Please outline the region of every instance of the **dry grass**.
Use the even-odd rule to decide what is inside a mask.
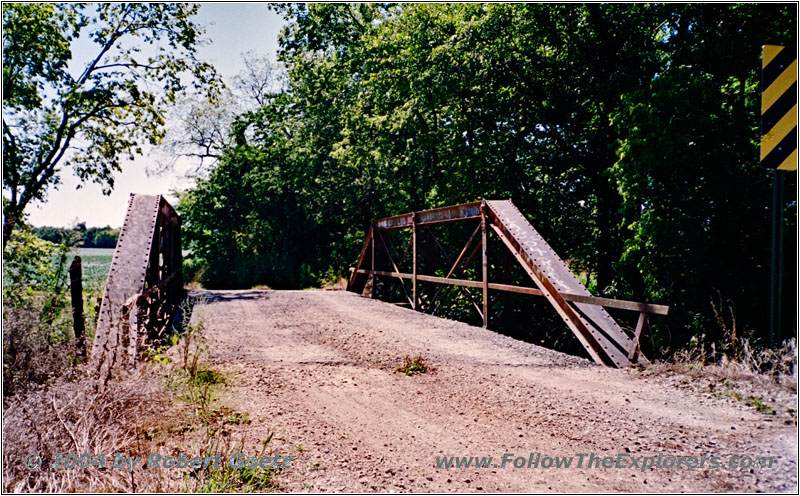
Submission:
[[[100,389],[97,380],[88,377],[86,365],[74,367],[69,374],[43,385],[31,387],[5,399],[3,423],[3,491],[8,492],[257,492],[272,489],[275,471],[271,469],[233,469],[225,463],[236,451],[250,455],[266,452],[271,434],[265,439],[248,439],[245,433],[249,415],[219,404],[214,397],[225,384],[225,378],[205,365],[203,358],[206,348],[202,322],[193,326],[185,325],[182,339],[169,349],[153,350],[145,354],[150,361],[140,362],[134,371],[120,371]],[[188,457],[221,455],[224,464],[219,468],[202,468],[148,469],[144,467],[151,453],[176,457],[181,453]],[[86,468],[52,468],[58,454],[105,455],[104,467],[90,466]],[[116,453],[142,458],[133,471],[112,467]],[[24,465],[28,454],[40,454],[41,470],[30,470]],[[190,311],[183,315],[188,322]]]
[[[669,361],[658,361],[646,369],[639,371],[640,375],[656,377],[678,387],[704,393],[720,399],[742,402],[765,414],[783,418],[786,423],[797,425],[797,347],[795,339],[790,339],[777,349],[755,348],[747,337],[736,340],[736,352],[732,353],[730,349],[720,352],[715,345],[705,345],[700,343],[674,354]]]
[[[6,306],[3,310],[3,392],[5,396],[21,393],[30,387],[44,384],[66,373],[72,373],[79,358],[77,342],[69,333],[69,329],[63,325],[42,324],[41,308],[33,308]]]
[[[152,447],[142,434],[154,426],[177,421],[181,415],[161,386],[163,376],[151,366],[144,365],[123,380],[110,382],[102,392],[97,391],[93,380],[86,378],[77,381],[59,380],[50,387],[37,389],[7,399],[3,422],[3,449],[4,492],[109,492],[143,490],[160,486],[157,480],[162,475],[155,471],[129,474],[122,470],[110,468],[115,453],[146,457]],[[54,453],[106,454],[106,467],[63,469],[49,468],[55,460]],[[24,464],[25,457],[33,452],[42,456],[42,468],[38,471],[28,470]]]
[[[670,360],[656,362],[651,366],[638,372],[644,376],[653,376],[667,381],[678,387],[706,393],[721,399],[744,402],[762,413],[782,417],[786,423],[797,424],[797,368],[798,352],[796,338],[791,338],[775,349],[753,345],[752,332],[744,332],[738,327],[735,306],[731,300],[725,301],[718,295],[716,300],[712,299],[711,304],[716,320],[724,337],[721,341],[714,342],[703,335],[692,339],[688,347],[673,354]]]
[[[343,277],[339,277],[334,280],[327,281],[322,284],[322,289],[327,290],[339,290],[343,291],[347,289],[348,279]]]
[[[178,363],[167,364],[146,363],[123,379],[109,381],[101,393],[95,390],[93,381],[87,378],[76,382],[58,381],[49,387],[8,398],[3,421],[3,492],[261,492],[272,489],[275,469],[233,469],[226,464],[229,457],[238,452],[250,455],[266,453],[271,434],[267,432],[267,439],[249,439],[244,433],[250,421],[248,415],[215,403],[206,384],[213,373],[200,365],[190,384],[179,379],[190,377]],[[188,457],[221,455],[223,463],[220,468],[145,469],[144,465],[151,453],[176,457],[181,453]],[[105,454],[105,467],[51,468],[56,453]],[[142,458],[133,471],[112,467],[116,453]],[[31,472],[24,464],[26,456],[33,453],[41,455],[41,470]]]

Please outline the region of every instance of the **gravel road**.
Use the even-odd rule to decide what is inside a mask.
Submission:
[[[192,320],[205,323],[209,364],[229,377],[220,402],[248,415],[252,422],[241,427],[250,439],[263,439],[273,431],[272,449],[293,457],[292,468],[283,470],[278,479],[279,491],[416,492],[755,492],[797,492],[797,427],[738,403],[671,387],[626,371],[610,369],[480,328],[423,314],[342,291],[195,291],[208,302],[196,305]],[[621,465],[661,455],[664,466],[678,457],[717,457],[726,464],[732,456],[775,457],[772,468],[709,469],[707,459],[703,468],[603,468],[602,461],[587,469],[590,454],[602,458],[623,455]],[[437,457],[494,457],[487,468],[437,468]],[[419,354],[436,370],[411,377],[394,371],[405,357]],[[570,468],[527,467],[531,452],[544,464],[544,457],[573,457]],[[524,457],[524,468],[513,468],[516,457]],[[582,468],[577,468],[579,454],[586,454]],[[504,454],[514,455],[501,468]]]

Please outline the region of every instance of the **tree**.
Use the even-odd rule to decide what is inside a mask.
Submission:
[[[142,153],[143,143],[157,144],[164,136],[164,108],[187,89],[186,74],[191,76],[191,86],[212,98],[219,86],[213,67],[197,59],[196,50],[203,30],[191,21],[198,5],[166,3],[153,4],[105,3],[94,6],[85,4],[5,4],[3,10],[3,189],[8,201],[4,204],[3,237],[4,248],[29,203],[44,199],[48,190],[59,185],[63,170],[69,166],[81,180],[99,183],[108,194],[114,186],[114,173],[121,170],[120,159]],[[74,76],[70,68],[74,42],[84,36],[97,51]]]
[[[151,156],[155,158],[155,166],[148,173],[161,174],[178,169],[182,159],[187,159],[190,165],[186,175],[195,176],[205,171],[217,161],[230,143],[229,131],[233,122],[239,114],[243,112],[243,107],[230,89],[226,87],[213,101],[194,95],[186,96],[178,99],[166,128],[163,142],[153,149]]]
[[[233,83],[222,90],[213,101],[193,94],[179,99],[168,123],[164,141],[152,150],[156,165],[151,171],[158,174],[177,169],[182,158],[189,163],[187,175],[192,176],[208,172],[209,168],[215,164],[225,149],[231,145],[231,131],[234,121],[242,114],[255,111],[269,103],[274,95],[282,90],[285,85],[285,68],[280,64],[273,63],[268,57],[249,51],[241,55],[245,68],[234,79]]]

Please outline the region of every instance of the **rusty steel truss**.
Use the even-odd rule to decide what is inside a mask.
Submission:
[[[92,361],[95,369],[101,376],[108,375],[115,366],[133,367],[143,345],[150,340],[159,339],[166,330],[183,296],[181,237],[181,227],[180,218],[172,206],[160,195],[145,195],[131,194],[123,226],[120,233],[105,287],[93,344]]]
[[[410,308],[436,313],[441,290],[447,286],[461,287],[468,293],[470,301],[482,318],[484,327],[488,327],[490,314],[489,291],[511,292],[545,297],[572,331],[595,362],[624,368],[633,362],[648,363],[640,349],[640,338],[651,314],[667,315],[668,306],[596,297],[590,293],[555,252],[510,201],[483,200],[476,202],[399,215],[374,221],[367,233],[365,242],[348,282],[347,290],[362,294],[371,280],[371,296],[375,297],[376,277],[386,277],[399,279]],[[437,239],[436,243],[451,264],[445,277],[418,273],[418,234],[424,230],[433,237],[430,226],[446,222],[467,221],[473,219],[480,221],[467,242],[453,262]],[[491,234],[498,238],[534,282],[537,287],[527,287],[489,282],[487,240]],[[635,329],[626,332],[603,307],[639,312],[639,317]],[[481,280],[458,279],[451,277],[474,259],[479,249],[482,257]],[[411,240],[401,257],[394,249],[389,232],[396,229],[411,229]],[[441,285],[421,309],[419,282],[435,283]],[[400,268],[410,249],[412,259],[411,272],[402,272]],[[482,305],[477,304],[470,288],[482,292]],[[380,270],[375,264],[388,263],[392,270]],[[406,288],[406,280],[411,280],[411,292]]]

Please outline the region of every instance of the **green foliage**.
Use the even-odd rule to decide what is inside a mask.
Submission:
[[[408,376],[411,376],[426,373],[433,369],[431,369],[420,354],[411,359],[410,357],[406,356],[403,364],[398,366],[396,369],[397,372],[401,372]]]
[[[58,245],[39,239],[28,228],[18,229],[15,237],[9,243],[3,256],[3,300],[5,304],[16,306],[24,306],[33,305],[35,298],[43,293],[47,293],[64,286],[64,280],[68,247],[63,245]]]
[[[164,134],[163,109],[191,86],[196,90],[207,90],[212,97],[219,85],[213,68],[195,57],[202,30],[190,20],[197,11],[198,5],[172,3],[30,4],[10,3],[3,6],[3,163],[4,219],[4,247],[30,202],[43,199],[49,189],[59,185],[64,167],[70,167],[81,180],[99,183],[108,194],[114,186],[114,174],[121,169],[121,159],[144,153],[141,145],[160,143]],[[88,61],[72,61],[72,43],[80,37],[95,47],[96,55]],[[80,74],[71,74],[70,63],[79,66]]]
[[[244,493],[268,491],[273,488],[273,480],[276,470],[271,468],[231,468],[227,463],[222,469],[209,469],[209,474],[205,479],[204,484],[191,492],[202,493],[239,492]]]
[[[67,263],[68,247],[47,242],[36,237],[26,225],[16,231],[4,252],[3,265],[3,391],[6,396],[32,386],[45,383],[55,377],[70,373],[77,359],[77,354],[67,293]]]
[[[717,290],[735,302],[742,326],[766,329],[770,174],[758,166],[759,54],[763,43],[795,44],[796,18],[793,8],[777,4],[720,5],[682,4],[348,4],[276,6],[289,22],[282,35],[280,56],[290,69],[287,90],[264,99],[262,109],[241,115],[232,128],[233,140],[210,175],[180,198],[188,244],[208,286],[249,287],[255,284],[300,288],[335,274],[344,275],[356,259],[370,221],[378,217],[485,198],[510,198],[549,242],[602,295],[671,305],[670,317],[657,321],[650,352],[677,348],[702,329],[721,340],[708,301]],[[787,246],[792,246],[797,217],[793,209],[787,217]],[[469,302],[448,303],[455,314]],[[793,288],[787,291],[787,309],[794,302]]]

